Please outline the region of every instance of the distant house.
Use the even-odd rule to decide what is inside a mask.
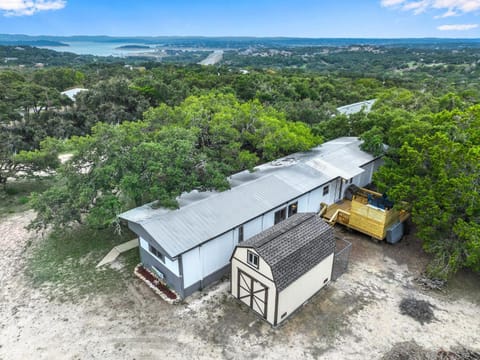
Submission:
[[[361,187],[371,182],[373,173],[381,165],[381,159],[360,150],[361,141],[355,137],[343,137],[325,143],[309,151],[295,154],[256,167],[253,172],[245,171],[232,175],[229,180],[232,189],[222,192],[192,192],[178,197],[179,209],[154,208],[148,204],[120,214],[119,217],[127,221],[129,228],[139,236],[141,261],[144,265],[166,281],[181,297],[185,297],[219,279],[229,271],[230,259],[236,245],[254,236],[297,213],[319,212],[321,203],[331,204],[343,198],[346,189],[351,183]]]
[[[315,213],[304,213],[294,215],[286,220],[237,245],[231,259],[231,292],[233,296],[248,306],[260,316],[271,324],[275,326],[284,321],[322,288],[330,282],[334,259],[335,241],[333,233],[333,228],[329,225]]]
[[[82,88],[74,88],[61,92],[62,95],[66,95],[68,97],[73,101],[75,101],[75,98],[77,94],[84,91],[88,91],[88,89]]]
[[[347,115],[351,115],[363,111],[367,113],[370,112],[372,107],[376,101],[376,99],[372,99],[370,100],[364,101],[339,107],[336,109],[340,114]]]

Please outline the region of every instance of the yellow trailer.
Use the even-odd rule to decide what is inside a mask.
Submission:
[[[353,229],[368,235],[377,240],[384,240],[386,237],[388,242],[394,243],[400,240],[403,235],[403,223],[409,218],[409,213],[402,210],[399,211],[393,208],[393,204],[383,195],[377,192],[353,186],[347,190],[350,194],[351,199],[346,198],[334,204],[330,205],[322,204],[320,215],[332,224],[339,223]]]

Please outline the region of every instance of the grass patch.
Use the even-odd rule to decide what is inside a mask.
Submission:
[[[84,226],[73,229],[55,231],[29,249],[28,259],[25,271],[33,286],[44,288],[49,291],[52,297],[62,300],[69,300],[95,293],[111,293],[124,290],[124,281],[132,277],[134,267],[139,263],[138,249],[135,248],[118,256],[122,265],[118,270],[108,266],[98,269],[94,266],[115,246],[123,242],[130,240],[136,236],[127,230],[120,236],[109,229],[97,230]]]
[[[5,189],[0,189],[0,216],[26,211],[26,210],[30,209],[29,202],[29,197],[32,192],[42,192],[52,185],[52,180],[48,178],[40,178],[42,179],[28,180],[19,180],[14,182],[8,183]]]

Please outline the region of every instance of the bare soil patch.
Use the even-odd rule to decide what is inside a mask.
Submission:
[[[26,272],[33,249],[42,244],[41,236],[27,232],[24,227],[33,216],[32,212],[0,217],[0,359],[156,359],[160,358],[179,359],[256,359],[399,359],[387,356],[394,349],[401,354],[399,343],[408,344],[415,353],[439,355],[439,351],[451,352],[460,347],[475,355],[480,351],[480,306],[477,302],[480,292],[480,280],[476,274],[463,275],[443,292],[424,290],[414,279],[421,274],[428,259],[421,251],[419,244],[411,234],[399,244],[376,243],[364,236],[338,228],[337,236],[344,237],[353,244],[348,271],[314,298],[280,328],[274,329],[229,295],[229,282],[224,281],[195,294],[178,305],[166,304],[130,272],[128,259],[121,257],[112,269],[89,271],[88,266],[102,256],[97,248],[75,246],[71,261],[58,262],[63,270],[70,267],[79,269],[64,272],[63,279],[53,275],[54,267],[38,274],[33,266]],[[422,323],[401,313],[399,303],[407,297],[430,303],[434,308],[435,321]],[[38,280],[40,275],[51,286],[32,286],[32,278]],[[52,247],[45,250],[45,257],[52,251],[60,252]],[[82,291],[74,291],[77,280]]]

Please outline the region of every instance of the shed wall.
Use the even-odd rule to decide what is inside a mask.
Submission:
[[[285,289],[279,293],[278,306],[277,325],[283,321],[298,308],[315,294],[330,281],[333,264],[334,254],[332,253],[329,257],[325,259],[320,263]],[[327,279],[325,283],[323,281]]]
[[[275,285],[271,279],[267,277],[262,273],[238,260],[238,257],[242,257],[243,255],[238,256],[237,251],[232,259],[231,268],[231,292],[234,297],[238,299],[238,286],[237,282],[238,278],[238,271],[241,270],[253,278],[264,284],[268,289],[267,309],[267,313],[266,320],[272,324],[274,323],[275,313],[276,289]],[[260,263],[263,263],[262,269],[265,269],[265,264],[268,268],[268,270],[271,274],[270,268],[264,262],[260,257]]]
[[[250,251],[258,255],[258,253],[252,248],[246,248],[238,247],[235,251],[234,258],[238,261],[243,263],[253,269],[257,272],[261,274],[265,277],[272,280],[274,278],[273,277],[270,266],[259,256],[259,265],[258,269],[254,269],[254,268],[248,265],[247,256],[248,251]]]

